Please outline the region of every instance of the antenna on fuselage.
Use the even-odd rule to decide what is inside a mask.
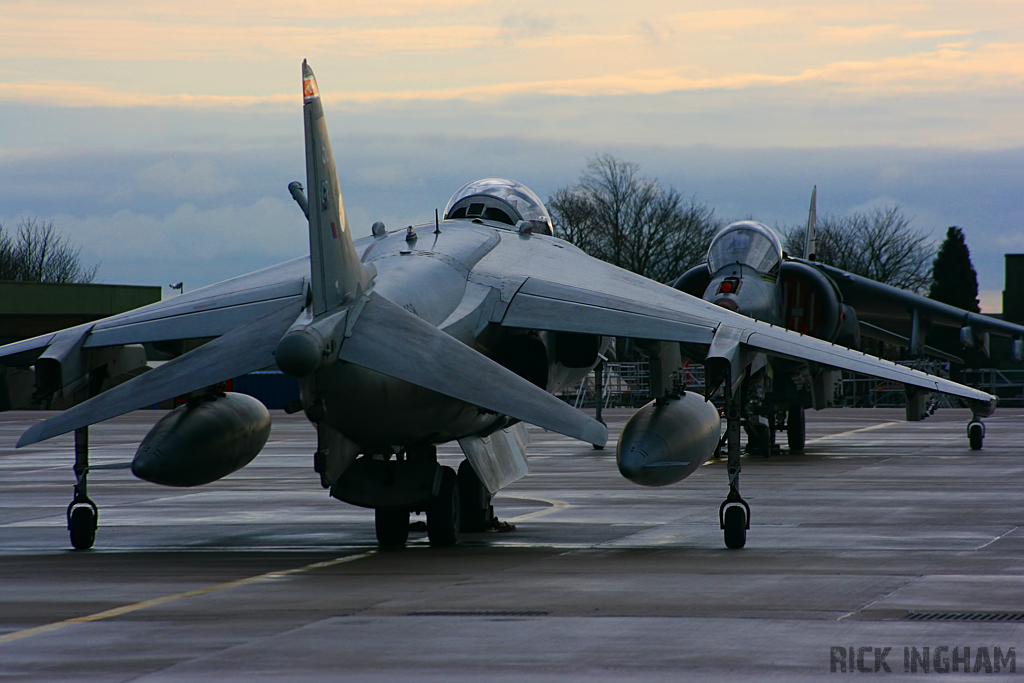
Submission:
[[[804,258],[810,261],[816,261],[816,184],[812,191],[805,237]]]
[[[435,208],[435,235],[441,233],[439,226],[439,217],[438,210],[439,209]]]

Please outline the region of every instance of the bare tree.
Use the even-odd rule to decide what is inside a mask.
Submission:
[[[856,213],[842,217],[825,216],[817,222],[817,260],[827,264],[886,284],[923,294],[931,284],[931,265],[937,249],[926,233],[911,226],[911,220],[905,216],[899,205],[864,213]],[[803,255],[806,228],[801,226],[786,230],[786,248],[791,254]]]
[[[548,203],[557,235],[575,244],[588,254],[658,281],[667,282],[705,258],[710,240],[721,225],[713,210],[692,197],[688,199],[672,187],[665,189],[657,181],[639,176],[639,165],[608,155],[602,155],[590,160],[576,185],[558,190],[549,198]]]
[[[22,218],[13,234],[9,232],[0,223],[0,280],[78,283],[89,283],[93,281],[98,269],[98,265],[87,268],[81,264],[80,249],[71,245],[67,237],[57,232],[52,221],[46,222],[33,218]]]

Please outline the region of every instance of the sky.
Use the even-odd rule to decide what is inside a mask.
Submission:
[[[578,178],[589,158],[607,152],[638,164],[643,174],[705,202],[724,220],[752,218],[780,228],[804,222],[812,186],[818,186],[818,214],[840,215],[898,204],[917,228],[939,242],[951,225],[963,227],[978,275],[984,311],[1000,311],[1004,253],[1024,253],[1024,15],[1019,0],[842,2],[658,2],[435,0],[347,0],[343,3],[249,0],[125,3],[101,0],[0,1],[0,223],[12,229],[25,216],[53,222],[81,251],[83,262],[99,264],[98,282],[163,286],[180,281],[190,290],[309,252],[303,217],[285,189],[290,180],[303,180],[300,62],[307,57],[318,78],[353,234],[365,236],[376,219],[393,228],[428,220],[463,183],[490,175],[516,178],[545,198]]]

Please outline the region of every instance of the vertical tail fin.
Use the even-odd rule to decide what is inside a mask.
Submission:
[[[812,191],[807,226],[805,235],[804,258],[810,261],[816,261],[816,251],[817,247],[816,242],[816,184]]]
[[[360,262],[349,231],[334,160],[316,80],[312,71],[304,59],[302,67],[303,77],[305,148],[307,174],[309,231],[313,314],[318,315],[355,299],[366,289],[373,276]]]

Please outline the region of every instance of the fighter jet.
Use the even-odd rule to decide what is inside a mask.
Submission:
[[[88,426],[173,397],[189,395],[188,403],[168,412],[143,439],[130,466],[137,477],[166,486],[197,486],[218,479],[248,464],[266,443],[271,427],[269,412],[255,398],[216,389],[225,380],[272,366],[301,380],[298,404],[318,433],[312,468],[335,499],[374,510],[379,544],[399,547],[408,541],[410,512],[425,512],[431,545],[454,545],[461,531],[481,531],[490,519],[493,494],[528,473],[526,422],[603,447],[608,437],[605,426],[552,395],[592,370],[615,335],[637,339],[652,359],[654,400],[631,417],[617,445],[619,472],[640,485],[661,486],[682,480],[708,459],[720,441],[721,417],[706,396],[674,389],[670,377],[679,365],[681,343],[704,345],[709,372],[725,389],[728,430],[738,430],[741,387],[755,360],[767,354],[848,369],[966,398],[981,416],[994,411],[994,396],[748,317],[600,261],[553,236],[548,210],[534,192],[514,181],[491,177],[466,184],[448,202],[442,219],[394,231],[375,223],[370,237],[352,240],[320,96],[312,70],[302,63],[306,168],[305,189],[293,182],[290,189],[308,218],[310,255],[129,312],[0,348],[9,406],[93,393],[87,400],[30,427],[17,443],[19,447],[75,431],[77,485],[67,514],[72,546],[85,549],[94,543],[98,508],[88,496]],[[718,511],[727,546],[743,547],[751,512],[739,489],[740,453],[729,448],[729,494]],[[181,355],[103,392],[107,383],[131,367],[132,348],[154,342]],[[457,470],[437,464],[437,444],[457,441],[466,457]],[[33,377],[33,391],[14,391]]]
[[[779,236],[767,225],[749,220],[729,224],[712,239],[706,263],[690,269],[672,283],[675,288],[745,316],[858,350],[864,337],[908,348],[912,356],[929,356],[961,363],[961,359],[924,345],[924,336],[933,325],[959,328],[963,345],[978,347],[987,357],[989,334],[1011,337],[1014,360],[1024,360],[1024,327],[976,314],[824,264],[816,259],[816,188],[813,188],[802,259],[784,254]],[[796,452],[805,448],[805,408],[823,409],[831,404],[832,390],[839,376],[835,369],[817,362],[773,359],[750,371],[745,379],[742,423],[748,434],[748,450],[768,456],[772,451],[776,431],[786,431],[789,450]],[[925,401],[931,392],[907,384],[907,420],[919,420],[926,416]],[[981,450],[986,429],[976,412],[966,429],[971,449]],[[684,345],[684,354],[695,361],[703,360],[704,350],[698,345]]]

